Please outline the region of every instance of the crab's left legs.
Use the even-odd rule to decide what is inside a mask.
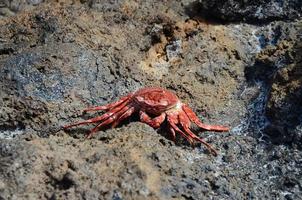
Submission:
[[[147,113],[141,110],[139,113],[140,115],[140,120],[145,123],[154,128],[155,129],[159,128],[161,124],[162,124],[166,117],[166,113],[164,112],[160,115],[152,119],[148,115]]]
[[[105,105],[101,106],[89,107],[83,110],[83,112],[95,111],[104,110],[106,111],[113,108],[118,106],[128,100],[130,100],[128,99],[132,96],[132,92],[131,94],[129,94],[126,96],[121,97],[118,101]]]
[[[95,123],[106,119],[120,110],[127,105],[128,102],[126,100],[125,102],[121,104],[113,109],[107,112],[100,116],[90,119],[83,121],[77,122],[63,127],[64,129],[68,129],[74,126],[83,125],[93,123]]]
[[[89,134],[86,135],[86,138],[91,138],[91,136],[101,128],[112,123],[113,122],[126,112],[128,112],[126,111],[130,109],[128,108],[130,107],[126,106],[124,107],[120,110],[109,117],[104,121],[97,125],[97,126],[90,130]]]
[[[64,126],[63,125],[63,129],[68,129],[75,126],[88,124],[93,123],[95,123],[103,120],[104,116],[102,115],[103,116],[98,116],[87,120],[78,122]]]
[[[133,107],[132,107],[129,109],[121,115],[120,116],[111,126],[113,128],[117,126],[119,124],[120,124],[121,121],[129,117],[135,112],[135,108]]]
[[[188,106],[184,104],[182,105],[182,109],[191,121],[193,122],[199,127],[205,130],[219,132],[225,132],[229,131],[229,127],[217,125],[209,125],[202,123],[196,115],[189,106]]]
[[[217,152],[210,144],[206,142],[202,139],[195,135],[189,128],[191,123],[189,119],[186,115],[185,113],[181,112],[179,114],[179,120],[181,125],[187,134],[189,134],[189,135],[192,139],[196,140],[205,145],[210,152],[215,156],[217,156]]]

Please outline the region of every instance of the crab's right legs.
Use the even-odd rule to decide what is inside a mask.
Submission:
[[[171,132],[173,137],[175,137],[175,131],[182,135],[185,138],[191,143],[189,144],[193,144],[193,142],[192,138],[191,138],[185,133],[177,127],[178,122],[179,124],[178,115],[168,114],[167,120],[169,124],[170,128],[170,132]]]
[[[169,125],[169,130],[172,135],[172,139],[175,144],[176,141],[176,135],[175,131],[171,125]]]
[[[190,120],[185,113],[180,113],[179,116],[179,120],[181,125],[186,133],[189,134],[189,135],[192,139],[196,140],[205,145],[208,150],[215,156],[219,155],[218,154],[216,150],[208,143],[194,134],[189,128],[191,123]]]
[[[148,114],[141,110],[139,113],[140,115],[140,120],[145,123],[154,128],[155,129],[159,128],[161,124],[162,124],[166,117],[166,113],[164,112],[160,115],[152,119],[151,118]]]
[[[209,125],[202,123],[196,115],[189,106],[188,106],[184,104],[183,103],[182,108],[183,110],[190,120],[196,124],[199,127],[203,129],[208,131],[223,132],[229,131],[229,127],[217,125]]]

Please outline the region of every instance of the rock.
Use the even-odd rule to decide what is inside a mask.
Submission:
[[[42,0],[5,0],[1,2],[0,3],[0,17],[2,16],[7,17],[13,15],[22,10],[24,10],[31,9],[32,7],[42,3],[44,1]]]
[[[302,51],[301,43],[298,42],[297,45],[287,52],[288,60],[285,62],[290,64],[277,70],[273,79],[269,98],[266,111],[268,116],[271,123],[267,129],[268,136],[269,135],[274,143],[288,143],[296,146],[300,149],[302,142],[302,133],[300,128],[302,124],[302,109],[300,100],[302,97],[302,67],[301,63],[302,59],[301,49]]]
[[[191,15],[200,16],[206,17],[207,19],[214,20],[219,20],[223,22],[237,22],[241,21],[248,22],[256,24],[270,22],[278,20],[291,20],[296,19],[301,17],[302,8],[300,0],[288,0],[284,1],[272,0],[267,0],[245,1],[239,0],[219,1],[221,0],[213,1],[200,0],[194,2],[190,4],[187,8],[191,13]]]
[[[276,144],[286,144],[293,145],[298,147],[301,140],[299,127],[301,123],[300,117],[302,112],[301,111],[298,100],[301,96],[301,92],[299,88],[301,84],[300,75],[300,56],[298,52],[300,52],[300,39],[295,35],[299,35],[301,31],[299,23],[297,25],[291,28],[285,26],[277,25],[278,29],[272,27],[273,32],[268,34],[275,37],[266,36],[267,40],[261,51],[257,56],[254,65],[246,68],[246,78],[252,82],[261,81],[265,83],[265,90],[267,91],[263,97],[264,100],[261,106],[261,111],[265,116],[264,124],[262,133],[266,135],[262,136],[264,137],[270,136],[269,142],[272,142]],[[289,34],[291,38],[296,38],[293,40],[288,38]]]
[[[181,54],[181,41],[179,40],[175,41],[173,41],[172,44],[167,45],[166,48],[167,56],[168,60],[179,59],[179,58]]]

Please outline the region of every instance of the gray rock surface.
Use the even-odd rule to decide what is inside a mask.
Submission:
[[[293,20],[301,17],[302,9],[302,0],[256,0],[252,1],[240,0],[226,0],[228,1],[220,0],[209,1],[205,0],[200,0],[192,3],[187,9],[195,11],[191,14],[200,15],[206,17],[213,20],[219,20],[225,22],[239,22],[243,21],[255,24],[268,23],[273,21],[286,20]]]

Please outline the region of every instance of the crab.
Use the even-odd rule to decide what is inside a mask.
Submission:
[[[85,137],[89,138],[100,129],[106,126],[111,125],[112,128],[117,126],[121,122],[135,113],[139,113],[140,121],[147,124],[155,129],[159,128],[164,121],[167,121],[168,128],[175,142],[176,132],[186,139],[192,144],[196,141],[204,144],[211,153],[216,156],[217,152],[211,145],[193,133],[190,129],[192,121],[200,128],[205,131],[225,132],[229,130],[229,127],[217,125],[208,125],[201,122],[197,116],[189,106],[181,102],[177,96],[171,91],[158,87],[146,87],[122,97],[118,101],[102,106],[90,107],[84,110],[84,112],[95,111],[107,111],[103,115],[83,121],[77,122],[63,127],[65,130],[75,126],[93,123],[98,123]]]

